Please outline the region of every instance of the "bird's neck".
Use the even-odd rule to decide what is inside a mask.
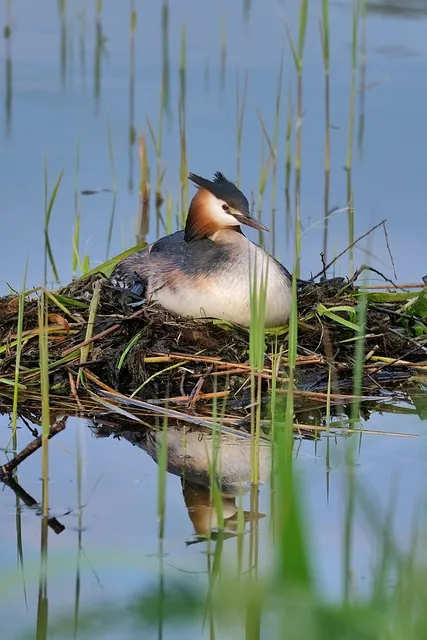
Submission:
[[[240,226],[234,226],[232,227],[219,229],[209,236],[209,239],[219,244],[236,244],[242,242],[247,241],[246,237],[243,233]]]

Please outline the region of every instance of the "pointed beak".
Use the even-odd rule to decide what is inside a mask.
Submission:
[[[241,224],[254,228],[261,231],[269,231],[269,229],[260,222],[248,214],[234,214],[235,219]]]

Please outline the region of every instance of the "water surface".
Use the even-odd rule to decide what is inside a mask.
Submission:
[[[114,196],[110,191],[81,197],[81,248],[95,265],[135,243],[138,197],[138,156],[136,146],[129,147],[129,126],[147,135],[153,186],[155,179],[155,154],[147,129],[147,116],[157,132],[162,81],[166,92],[162,165],[166,168],[164,187],[172,197],[179,218],[180,166],[178,103],[180,46],[183,27],[186,35],[186,116],[188,169],[207,176],[219,169],[232,179],[236,176],[236,82],[242,91],[247,74],[247,96],[242,147],[241,182],[244,192],[257,198],[261,160],[267,153],[257,109],[272,136],[280,58],[284,50],[275,241],[276,253],[286,265],[292,266],[292,229],[286,225],[285,182],[285,127],[289,101],[295,118],[296,78],[284,27],[297,34],[297,11],[294,2],[210,3],[163,3],[163,21],[168,6],[168,26],[162,37],[162,7],[152,2],[136,8],[134,103],[134,123],[130,122],[129,4],[105,1],[98,29],[105,35],[104,50],[96,52],[96,23],[93,5],[79,15],[86,5],[68,7],[63,31],[56,1],[39,0],[37,12],[29,12],[27,2],[11,2],[11,37],[0,53],[3,68],[11,54],[11,87],[6,87],[6,73],[0,79],[3,110],[1,121],[0,189],[2,206],[3,240],[0,268],[0,293],[21,286],[25,262],[29,255],[28,286],[42,283],[44,270],[44,160],[46,156],[50,191],[61,170],[65,174],[52,215],[50,236],[61,281],[66,282],[72,277],[72,237],[75,220],[76,158],[80,154],[78,190],[118,189],[110,247],[107,239]],[[157,502],[159,468],[144,450],[124,440],[94,437],[84,421],[70,419],[66,430],[50,444],[50,511],[66,528],[61,534],[49,533],[49,617],[72,613],[79,598],[82,611],[102,602],[104,607],[129,603],[138,594],[160,589],[162,557],[165,574],[163,589],[183,578],[192,586],[207,587],[209,556],[206,543],[186,544],[195,531],[184,502],[180,478],[168,474],[164,550],[159,554]],[[358,56],[366,55],[366,79],[357,99],[352,181],[355,197],[355,236],[363,233],[385,218],[399,282],[419,282],[427,270],[423,260],[427,230],[424,154],[426,139],[427,91],[426,2],[368,2],[365,52],[359,47]],[[425,453],[424,423],[415,415],[376,415],[363,426],[370,429],[419,435],[417,439],[365,434],[358,445],[356,475],[382,514],[394,495],[393,531],[403,548],[409,548],[413,522],[425,498]],[[313,560],[319,582],[329,597],[340,597],[342,581],[345,462],[345,438],[331,439],[331,470],[326,474],[326,436],[317,443],[307,440],[295,444],[296,472],[301,481],[304,510],[314,541]],[[323,248],[324,130],[324,78],[318,28],[319,8],[312,3],[304,55],[304,103],[301,213],[305,230],[302,246],[302,274],[320,270],[319,255]],[[0,494],[0,518],[3,626],[11,638],[33,628],[36,620],[41,521],[35,508],[22,507],[18,520],[15,494],[5,485]],[[331,3],[331,208],[347,206],[344,166],[347,142],[351,59],[351,10],[348,2]],[[357,512],[352,564],[357,591],[369,589],[370,569],[376,557],[374,537],[362,509]],[[258,533],[260,571],[266,571],[273,561],[270,528],[270,491],[267,484],[260,488]],[[388,277],[394,277],[383,234],[379,230],[355,252],[356,267],[368,260]],[[37,453],[19,469],[19,482],[37,501],[41,501],[40,458]],[[347,213],[331,216],[328,249],[330,258],[348,245]],[[239,539],[234,536],[224,541],[220,566],[235,567]],[[102,638],[137,637],[128,619],[117,619],[117,626],[103,633]],[[272,188],[270,178],[262,205],[263,220],[270,225]],[[1,418],[1,447],[7,447],[10,435],[8,419]],[[81,506],[78,499],[77,456],[83,457]],[[17,565],[18,535],[22,535],[23,571]],[[336,264],[336,274],[348,274],[347,256]],[[31,436],[21,424],[18,446],[24,446]],[[185,637],[200,638],[201,625],[186,630]],[[158,227],[152,216],[147,239],[155,239]],[[244,537],[244,562],[248,563],[248,537]],[[249,493],[242,497],[244,509],[250,510]],[[183,637],[169,628],[165,637]],[[81,585],[76,578],[78,561],[81,568]],[[112,145],[114,170],[109,149]]]

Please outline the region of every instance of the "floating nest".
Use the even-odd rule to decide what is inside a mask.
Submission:
[[[17,358],[19,358],[19,407],[39,402],[41,377],[40,334],[46,335],[47,339],[51,409],[69,406],[94,407],[102,392],[106,407],[115,393],[152,403],[182,403],[192,407],[198,402],[224,398],[228,407],[237,410],[251,403],[251,369],[249,357],[249,333],[247,329],[214,320],[196,321],[171,315],[158,306],[136,303],[128,293],[113,287],[109,279],[98,274],[79,280],[55,292],[42,290],[23,299],[19,295],[0,298],[0,400],[4,409],[10,408]],[[300,394],[324,394],[329,387],[331,370],[334,394],[347,393],[351,390],[356,346],[360,340],[357,306],[360,299],[358,289],[341,277],[317,283],[303,284],[298,295],[298,348],[296,383]],[[400,385],[414,375],[427,370],[427,349],[422,316],[401,310],[420,294],[406,293],[396,294],[371,294],[366,310],[363,367],[364,387],[372,392]],[[266,392],[275,378],[279,388],[286,388],[288,379],[288,328],[283,328],[266,332],[264,369],[255,374]],[[22,326],[20,330],[20,299]]]

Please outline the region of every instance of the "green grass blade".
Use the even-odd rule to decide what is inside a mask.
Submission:
[[[13,401],[12,418],[12,440],[15,451],[17,447],[17,426],[18,408],[19,390],[21,386],[19,383],[19,376],[20,364],[23,342],[23,324],[26,292],[26,285],[28,266],[28,258],[27,256],[24,272],[23,282],[19,299],[17,333],[16,347],[15,368]],[[6,382],[4,378],[2,382]]]
[[[299,21],[299,26],[298,49],[298,56],[300,61],[302,61],[306,34],[307,23],[308,17],[308,8],[309,4],[308,0],[301,0],[300,8]]]
[[[321,302],[317,307],[316,310],[319,315],[327,317],[337,323],[356,332],[360,331],[359,330],[359,325],[348,320],[343,318],[324,306]]]
[[[147,244],[145,241],[123,252],[99,265],[87,271],[86,272],[84,277],[98,273],[102,273],[106,276],[109,277],[114,268],[118,262],[127,257],[144,248]]]
[[[137,332],[129,342],[121,355],[119,361],[117,365],[117,369],[119,370],[121,369],[126,358],[133,345],[137,342],[142,334],[141,330],[140,332]]]
[[[89,315],[87,323],[87,327],[85,337],[85,341],[90,340],[93,334],[94,326],[95,321],[100,297],[101,289],[101,284],[98,280],[94,286],[93,295],[90,304],[89,311]],[[91,347],[92,349],[92,344],[88,344],[81,348],[80,365],[81,366],[85,364],[88,358]],[[81,367],[78,375],[81,377]]]
[[[61,171],[56,181],[49,200],[48,199],[48,175],[47,160],[45,155],[44,168],[44,185],[45,207],[44,232],[45,238],[45,252],[44,275],[44,283],[46,286],[47,276],[47,262],[49,260],[55,280],[59,282],[59,277],[54,258],[49,236],[49,226],[53,208],[64,173],[64,171]]]
[[[42,500],[42,514],[45,519],[48,515],[49,501],[48,486],[49,470],[48,447],[50,427],[49,379],[49,359],[47,329],[47,304],[43,291],[39,300],[38,310],[39,338],[39,355],[40,377],[40,389],[42,412],[42,479],[43,483]]]
[[[61,182],[64,175],[64,170],[62,170],[59,175],[56,181],[51,195],[49,200],[45,214],[45,226],[48,227],[50,220],[52,212]]]

